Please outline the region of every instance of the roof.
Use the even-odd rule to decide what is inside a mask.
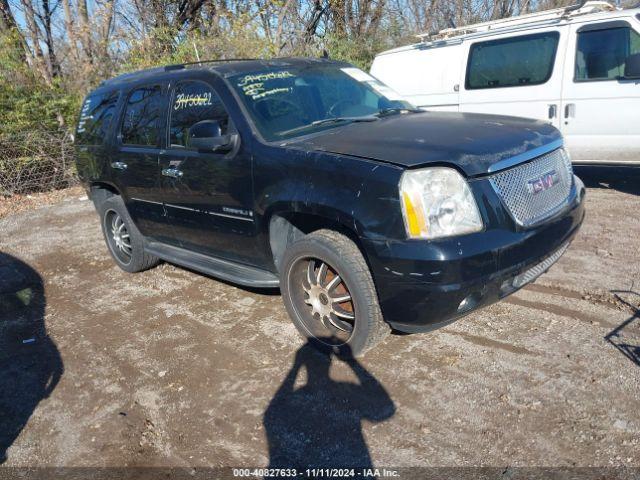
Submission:
[[[289,58],[259,59],[240,59],[212,60],[163,66],[126,73],[104,81],[100,84],[99,88],[112,87],[136,82],[161,76],[166,77],[171,76],[173,72],[183,72],[187,70],[198,70],[213,71],[224,77],[266,69],[280,68],[290,66],[300,67],[321,64],[347,65],[345,63],[328,59],[318,58],[299,58],[291,57]]]
[[[414,49],[420,49],[459,44],[468,39],[480,38],[496,34],[522,31],[537,27],[565,25],[577,21],[581,22],[611,18],[632,16],[640,13],[640,8],[621,10],[606,2],[600,1],[590,1],[570,7],[550,10],[519,16],[455,28],[445,29],[435,33],[420,34],[421,42],[381,52],[379,56]]]

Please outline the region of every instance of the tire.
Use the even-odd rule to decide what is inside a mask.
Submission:
[[[385,338],[390,333],[390,327],[383,319],[371,273],[363,256],[356,244],[347,237],[333,230],[320,230],[311,233],[292,243],[284,253],[281,265],[281,288],[284,304],[294,324],[302,336],[319,349],[332,352],[345,358],[362,356]]]
[[[160,261],[158,257],[148,254],[144,249],[144,238],[132,220],[121,197],[117,196],[111,196],[98,205],[97,209],[100,216],[102,231],[109,251],[116,264],[123,270],[130,273],[140,272],[156,266]],[[114,227],[118,234],[114,234]],[[117,241],[114,236],[119,237]]]

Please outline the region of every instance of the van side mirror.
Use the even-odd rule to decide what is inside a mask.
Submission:
[[[236,139],[236,135],[223,135],[220,123],[216,120],[203,120],[191,126],[188,131],[187,147],[193,149],[200,151],[217,152],[225,152],[231,150]]]
[[[640,79],[640,53],[636,53],[627,57],[625,64],[624,79]]]

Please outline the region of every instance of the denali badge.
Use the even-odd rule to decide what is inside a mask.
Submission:
[[[531,179],[527,181],[527,187],[530,193],[537,194],[552,187],[560,182],[560,179],[556,170],[552,170],[545,173],[538,177]]]

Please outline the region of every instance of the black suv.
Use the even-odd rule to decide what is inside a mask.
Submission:
[[[358,355],[375,345],[393,328],[405,332],[423,332],[445,324],[508,295],[543,273],[562,255],[583,221],[584,186],[574,174],[560,134],[553,126],[533,120],[460,113],[427,112],[416,109],[370,75],[346,63],[319,59],[279,59],[259,61],[230,61],[168,66],[124,75],[102,83],[83,103],[76,138],[77,169],[98,211],[107,245],[116,263],[129,273],[147,269],[164,260],[248,287],[280,287],[286,308],[297,328],[319,346]]]

